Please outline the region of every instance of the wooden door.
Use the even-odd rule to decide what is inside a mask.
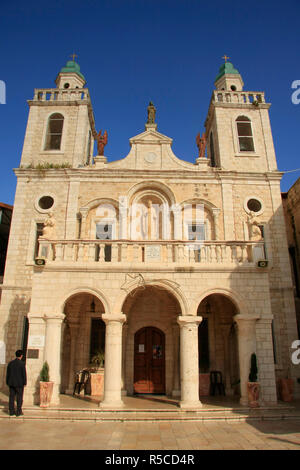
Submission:
[[[145,327],[135,333],[134,350],[134,393],[149,394],[160,394],[165,393],[165,336],[162,331],[154,327]]]

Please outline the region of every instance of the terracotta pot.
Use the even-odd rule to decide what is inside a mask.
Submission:
[[[40,385],[40,407],[41,407],[45,408],[50,406],[51,399],[52,397],[53,387],[54,383],[52,382],[42,382],[41,380]]]
[[[249,405],[251,408],[255,408],[259,407],[259,393],[260,387],[258,382],[249,382],[247,383],[248,399]]]
[[[90,374],[91,391],[91,395],[94,396],[102,396],[104,392],[104,367],[103,369],[99,369],[97,372],[93,373]]]
[[[287,402],[291,402],[293,399],[293,379],[284,378],[280,378],[279,381],[279,396],[282,401]]]

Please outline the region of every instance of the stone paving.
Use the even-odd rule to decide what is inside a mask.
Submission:
[[[239,409],[239,404],[226,399],[207,400],[203,407],[212,419],[184,421],[173,419],[161,420],[157,418],[175,406],[170,403],[131,397],[125,397],[126,407],[129,415],[133,408],[138,412],[148,407],[148,419],[151,414],[153,421],[117,420],[107,421],[77,420],[79,414],[96,413],[95,403],[69,396],[61,396],[61,414],[68,408],[73,417],[65,419],[58,411],[42,410],[38,407],[24,407],[24,417],[9,417],[7,410],[8,396],[0,393],[0,450],[125,450],[246,450],[300,450],[300,402],[289,404],[293,410],[285,409],[287,404],[278,403],[278,416],[271,416],[267,409],[259,420],[250,419],[250,415],[243,420],[232,421],[232,417]],[[230,420],[215,418],[218,408],[231,415]],[[230,413],[230,407],[234,406],[234,413]],[[44,416],[45,411],[49,417]]]
[[[25,421],[14,418],[0,422],[0,450],[7,450],[147,450],[300,450],[300,420],[263,421],[238,423],[217,422],[167,422],[147,423],[143,422],[135,423],[114,422],[110,423],[71,422]]]

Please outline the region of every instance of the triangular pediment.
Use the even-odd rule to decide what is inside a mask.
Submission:
[[[129,140],[131,145],[136,144],[143,144],[141,143],[149,144],[153,143],[154,144],[167,144],[171,145],[173,141],[174,140],[158,132],[154,129],[147,129],[147,130],[133,137]]]

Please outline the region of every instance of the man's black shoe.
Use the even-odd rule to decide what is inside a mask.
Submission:
[[[16,415],[17,417],[25,414],[21,411],[19,412],[17,412]]]

